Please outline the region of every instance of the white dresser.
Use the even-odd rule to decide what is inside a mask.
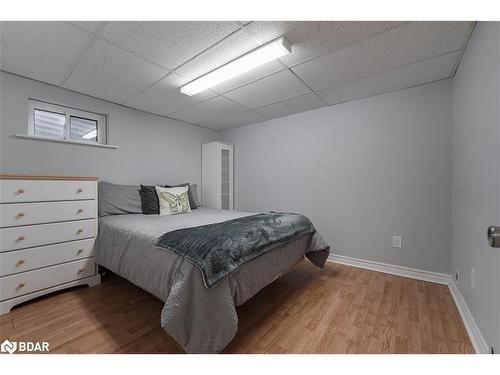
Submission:
[[[69,287],[86,284],[92,286],[100,283],[94,256],[94,243],[97,232],[97,177],[24,176],[18,175],[0,175],[0,315],[9,312],[13,306],[39,296]]]
[[[202,145],[202,203],[203,207],[231,210],[233,209],[233,146],[220,142],[210,142]]]

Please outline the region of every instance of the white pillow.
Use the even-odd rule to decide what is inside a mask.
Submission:
[[[155,187],[156,191],[159,201],[159,215],[172,215],[186,213],[191,212],[189,201],[188,192],[188,185],[182,187],[166,188],[159,186]]]

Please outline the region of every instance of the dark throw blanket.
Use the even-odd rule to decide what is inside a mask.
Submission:
[[[225,222],[177,230],[166,233],[159,238],[156,245],[182,256],[195,265],[201,270],[206,287],[212,287],[241,265],[265,253],[276,246],[282,245],[304,235],[315,231],[314,227],[308,218],[300,214],[284,213],[263,213],[231,220]]]

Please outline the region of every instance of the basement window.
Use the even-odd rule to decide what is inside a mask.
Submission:
[[[29,100],[29,112],[28,135],[34,138],[49,140],[67,141],[72,143],[76,143],[100,145],[106,145],[107,127],[107,116],[105,115],[45,102],[33,100]]]

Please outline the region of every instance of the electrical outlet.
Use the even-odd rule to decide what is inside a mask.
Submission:
[[[395,248],[402,248],[402,237],[400,236],[393,236],[392,239],[392,246]]]
[[[475,270],[476,269],[472,268],[470,270],[470,284],[472,288],[475,288]]]
[[[459,269],[456,269],[455,278],[455,280],[458,284],[460,281],[460,273]]]

